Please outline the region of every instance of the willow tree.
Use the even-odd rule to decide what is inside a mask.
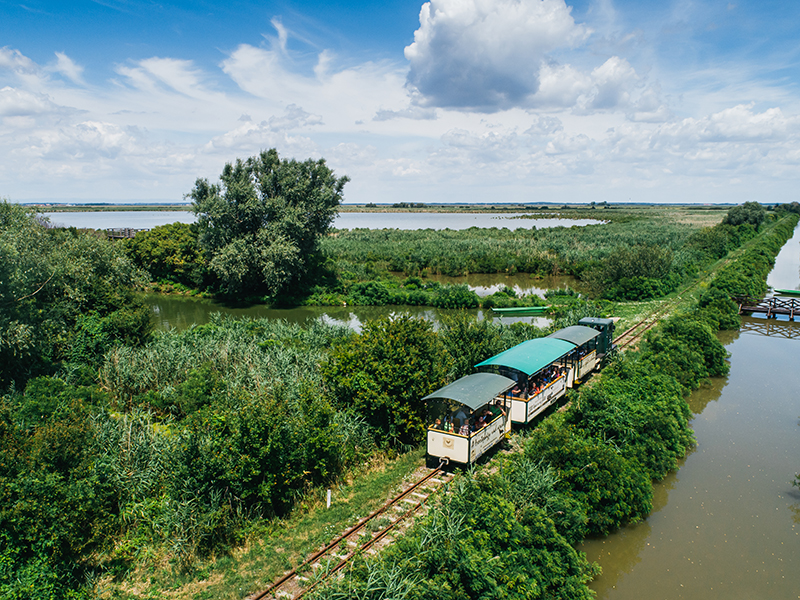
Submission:
[[[276,150],[272,148],[246,160],[224,165],[219,184],[211,184],[205,179],[198,179],[189,197],[193,200],[193,211],[198,216],[199,242],[208,257],[210,269],[219,280],[223,291],[232,294],[268,294],[274,296],[303,284],[319,255],[319,239],[329,229],[338,211],[347,177],[336,177],[323,159],[303,161],[280,159]]]

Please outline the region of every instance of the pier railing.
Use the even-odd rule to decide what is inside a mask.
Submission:
[[[788,315],[790,320],[794,320],[795,315],[800,315],[800,299],[796,298],[773,297],[760,299],[747,296],[740,296],[732,299],[738,304],[740,314],[757,313],[764,313],[767,318],[775,318],[779,315]]]
[[[149,231],[149,228],[109,228],[105,230],[107,235],[111,239],[129,239],[134,237],[138,232],[145,231]]]

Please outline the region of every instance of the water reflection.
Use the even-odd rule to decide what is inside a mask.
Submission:
[[[800,289],[800,275],[797,274],[800,269],[800,228],[796,228],[793,237],[786,243],[776,259],[775,264],[767,279],[767,283],[771,288],[790,289]]]
[[[724,377],[717,377],[708,380],[702,383],[698,390],[694,391],[688,399],[689,408],[693,416],[699,415],[705,410],[709,403],[718,401],[724,388],[728,385],[728,378]]]
[[[319,319],[328,323],[345,325],[356,331],[360,331],[364,323],[371,320],[401,315],[406,315],[430,321],[437,325],[443,316],[463,312],[455,309],[439,309],[428,307],[385,306],[375,307],[366,306],[352,307],[299,307],[288,309],[276,309],[263,305],[255,305],[244,307],[234,307],[209,300],[190,297],[156,294],[148,294],[143,299],[151,308],[151,319],[156,330],[167,331],[172,329],[183,330],[193,325],[201,325],[207,323],[213,314],[219,313],[237,318],[256,318],[283,319],[291,323],[306,324]],[[475,309],[466,311],[480,319],[491,318],[497,323],[507,325],[516,322],[523,322],[533,324],[539,327],[546,327],[551,321],[544,317],[495,317],[488,311]]]
[[[767,319],[762,316],[742,317],[741,333],[748,335],[757,335],[769,337],[779,337],[787,339],[800,339],[800,322],[793,321],[789,321],[787,316],[780,314],[778,319]]]
[[[544,297],[544,293],[549,289],[556,289],[568,287],[581,292],[580,282],[572,276],[534,276],[526,273],[508,274],[480,274],[476,273],[456,277],[441,275],[428,275],[426,279],[444,284],[465,284],[480,297],[485,297],[502,290],[505,287],[513,289],[517,296],[534,294]]]

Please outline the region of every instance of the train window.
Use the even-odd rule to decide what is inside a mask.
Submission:
[[[551,383],[566,373],[566,369],[564,367],[554,364],[540,371],[532,376],[528,382],[529,392],[530,396],[534,396],[539,393]]]
[[[468,407],[453,401],[436,400],[428,402],[428,425],[431,429],[463,435],[467,430],[462,428],[466,425],[469,428],[469,423],[472,413]]]

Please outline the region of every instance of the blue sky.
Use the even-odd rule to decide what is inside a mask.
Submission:
[[[346,202],[727,202],[796,200],[800,154],[800,4],[792,2],[564,0],[469,0],[322,2],[87,0],[60,2],[0,0],[0,196],[15,201],[178,201],[200,176],[215,181],[225,163],[274,146],[286,158],[324,157],[336,172],[352,177],[345,190]]]

